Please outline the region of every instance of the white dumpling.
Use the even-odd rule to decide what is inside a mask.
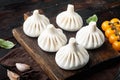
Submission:
[[[82,27],[83,23],[82,17],[77,13],[74,11],[74,5],[69,4],[66,11],[64,11],[57,15],[56,20],[57,25],[61,28],[67,31],[76,31],[80,29]]]
[[[64,46],[59,49],[55,56],[55,60],[58,66],[63,69],[68,70],[75,70],[83,67],[88,63],[89,59],[89,55],[87,51],[84,47],[81,46],[76,43],[75,38],[70,38],[69,43],[68,44]]]
[[[101,30],[96,27],[96,22],[90,22],[89,25],[83,27],[78,31],[76,35],[76,39],[77,43],[81,45],[87,49],[94,49],[99,47],[104,43],[105,39],[104,35]]]
[[[27,18],[24,23],[23,26],[23,30],[26,35],[30,37],[37,37],[41,34],[42,30],[43,32],[45,28],[46,30],[47,25],[50,24],[49,19],[45,16],[41,14],[39,14],[39,10],[34,10],[33,15]]]
[[[54,25],[50,24],[46,27],[48,28],[41,33],[41,34],[38,38],[38,44],[41,49],[48,52],[54,52],[58,51],[58,49],[67,43],[67,39],[65,35],[62,30],[54,27]]]

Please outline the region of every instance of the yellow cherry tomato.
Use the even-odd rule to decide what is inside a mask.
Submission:
[[[110,20],[111,23],[115,23],[120,22],[120,20],[118,18],[114,18]]]
[[[108,28],[105,32],[106,37],[109,38],[110,35],[115,33],[115,30],[111,29],[113,28]]]
[[[115,41],[112,45],[112,46],[116,51],[120,51],[120,41]]]
[[[115,27],[117,25],[120,24],[120,20],[118,18],[114,18],[109,21],[114,24]]]
[[[119,36],[114,34],[111,34],[109,37],[109,41],[111,44],[119,39]]]
[[[120,31],[120,24],[118,24],[116,25],[115,26],[118,31]]]
[[[102,30],[105,31],[109,28],[110,28],[110,21],[104,21],[101,26]]]

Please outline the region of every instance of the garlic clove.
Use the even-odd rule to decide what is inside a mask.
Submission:
[[[7,76],[8,76],[10,80],[18,80],[19,77],[21,77],[17,74],[9,70],[7,70]]]
[[[26,64],[22,63],[17,63],[15,64],[17,69],[22,72],[26,71],[30,69],[30,66]]]

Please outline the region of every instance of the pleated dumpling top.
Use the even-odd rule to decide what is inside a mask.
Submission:
[[[57,25],[61,28],[67,31],[76,31],[80,29],[82,27],[83,23],[82,17],[77,13],[74,11],[74,5],[69,4],[66,11],[64,11],[57,15],[56,20]]]
[[[26,35],[30,37],[37,37],[42,33],[40,32],[44,31],[44,29],[46,29],[48,24],[50,24],[49,19],[45,16],[41,14],[39,14],[39,10],[34,10],[33,15],[27,18],[25,21],[23,25],[23,30]]]
[[[38,44],[41,49],[48,52],[54,52],[58,51],[59,48],[63,46],[67,43],[67,39],[65,35],[62,30],[54,27],[54,25],[50,24],[47,26],[47,29],[43,31],[39,37],[38,38]]]
[[[68,44],[64,46],[59,49],[55,56],[55,60],[58,66],[63,69],[68,70],[75,70],[83,67],[88,63],[89,59],[89,55],[87,51],[84,47],[81,46],[76,43],[75,38],[70,38],[69,43]]]
[[[94,49],[99,47],[104,43],[105,39],[104,35],[101,30],[97,28],[96,23],[97,22],[90,22],[88,26],[85,26],[80,29],[77,33],[76,35],[76,39],[77,43],[81,45],[87,49]]]

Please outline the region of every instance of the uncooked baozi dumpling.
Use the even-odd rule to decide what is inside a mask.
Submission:
[[[56,18],[56,22],[59,27],[67,31],[75,31],[79,30],[82,26],[83,25],[83,21],[80,15],[74,11],[74,6],[70,4],[69,4],[66,11],[64,11],[59,14],[58,15]]]
[[[94,49],[99,47],[104,43],[105,39],[104,35],[101,30],[96,27],[96,22],[90,22],[89,25],[86,26],[81,28],[77,33],[76,35],[76,39],[77,43],[81,45],[87,49]]]
[[[41,14],[39,14],[39,10],[34,10],[33,15],[27,18],[24,23],[23,26],[23,30],[26,35],[30,37],[37,37],[41,34],[42,30],[43,32],[45,28],[46,30],[47,25],[50,24],[49,19],[45,16]]]
[[[63,69],[68,70],[75,70],[81,68],[87,64],[89,60],[89,55],[87,51],[84,47],[81,46],[76,43],[75,38],[70,38],[69,43],[68,44],[64,46],[59,49],[55,56],[55,60],[58,66]]]
[[[47,29],[43,31],[39,37],[38,38],[38,44],[41,49],[48,52],[54,52],[58,51],[58,49],[67,43],[67,39],[65,35],[61,29],[56,28],[51,24],[50,23],[47,27]]]

